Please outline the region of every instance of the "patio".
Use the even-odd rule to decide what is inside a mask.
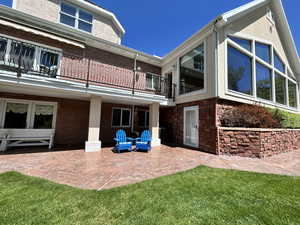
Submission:
[[[43,149],[11,150],[5,153],[0,154],[0,173],[13,170],[29,175],[45,178],[58,183],[67,184],[76,187],[87,189],[95,189],[100,190],[134,183],[186,170],[202,165],[218,168],[222,168],[288,175],[300,176],[300,151],[296,151],[282,154],[272,157],[263,159],[255,159],[238,157],[218,156],[206,153],[178,147],[170,147],[165,145],[152,149],[151,153],[133,152],[127,152],[120,154],[113,153],[111,148],[103,148],[101,152],[95,153],[86,153],[82,150],[71,149],[67,150],[57,149],[50,151]]]

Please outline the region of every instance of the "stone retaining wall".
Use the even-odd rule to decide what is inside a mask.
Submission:
[[[256,157],[261,158],[275,155],[280,153],[292,151],[300,149],[300,129],[271,129],[237,128],[226,128],[218,127],[218,154],[234,155],[248,157]]]

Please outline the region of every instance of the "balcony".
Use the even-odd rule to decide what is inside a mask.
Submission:
[[[131,93],[140,92],[153,93],[153,94],[165,96],[167,98],[173,98],[174,88],[168,79],[159,75],[137,71],[131,69],[119,67],[112,65],[105,64],[94,59],[68,53],[25,42],[4,37],[0,37],[0,70],[15,72],[19,78],[25,74],[40,77],[46,77],[50,78],[83,83],[87,88],[91,85],[102,86],[127,90],[133,91]]]

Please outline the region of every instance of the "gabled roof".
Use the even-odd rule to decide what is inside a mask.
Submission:
[[[281,0],[254,0],[254,1],[227,12],[217,17],[191,37],[184,42],[174,50],[168,54],[163,58],[164,63],[170,61],[173,57],[184,49],[184,47],[200,38],[201,39],[206,33],[211,31],[215,27],[220,28],[231,23],[253,11],[267,4],[272,4],[274,11],[278,18],[277,24],[279,28],[281,37],[282,37],[284,46],[289,60],[297,77],[300,81],[300,63],[298,54],[297,50],[287,19]]]

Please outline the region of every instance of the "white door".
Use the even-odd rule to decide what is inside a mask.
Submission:
[[[198,132],[199,132],[198,128],[199,118],[199,110],[198,106],[194,106],[192,107],[185,107],[184,110],[184,145],[186,145],[194,147],[198,147],[199,143],[199,137]]]

